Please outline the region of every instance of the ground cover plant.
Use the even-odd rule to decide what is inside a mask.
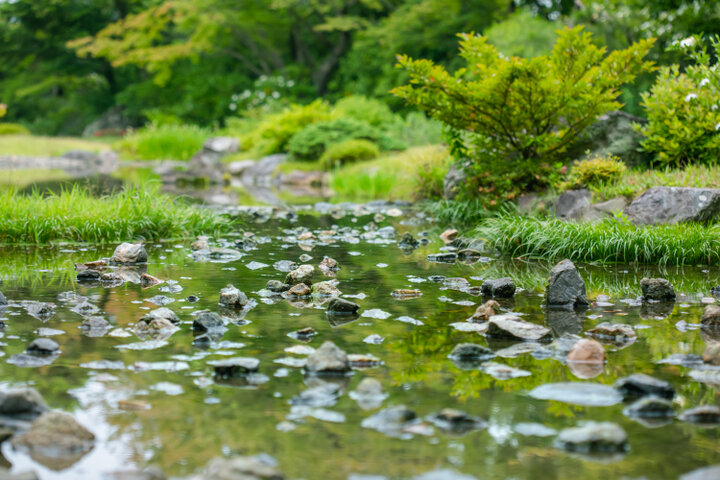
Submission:
[[[0,194],[0,243],[11,244],[40,244],[56,242],[79,242],[102,243],[135,240],[152,240],[176,238],[184,238],[203,233],[211,234],[226,229],[229,225],[228,220],[208,210],[193,207],[149,188],[128,188],[117,194],[100,197],[94,197],[80,187],[49,194],[34,193],[22,196],[11,190]]]
[[[503,215],[489,218],[481,223],[473,235],[486,241],[490,246],[511,257],[556,259],[569,258],[577,261],[607,263],[633,263],[663,265],[706,265],[715,263],[720,260],[720,225],[704,225],[691,223],[651,226],[636,226],[621,218],[588,223],[575,223],[553,218],[545,219],[508,215]]]

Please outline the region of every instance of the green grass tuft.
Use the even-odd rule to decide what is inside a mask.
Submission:
[[[513,257],[557,260],[563,258],[592,263],[634,263],[664,265],[705,265],[720,261],[720,225],[708,226],[692,223],[639,227],[612,219],[591,223],[572,223],[554,219],[543,220],[531,218],[506,215],[485,220],[476,230],[475,236],[483,239],[502,253]]]
[[[177,199],[159,194],[157,189],[128,188],[120,193],[103,197],[94,197],[85,190],[77,187],[54,194],[44,196],[38,192],[28,195],[20,195],[11,190],[0,194],[0,244],[43,244],[62,241],[73,242],[107,243],[124,241],[184,238],[203,233],[210,234],[229,228],[229,220],[213,212],[187,205]]]
[[[423,209],[437,219],[440,224],[456,227],[475,225],[487,218],[490,213],[479,199],[465,201],[457,200],[444,200],[422,203]]]
[[[212,135],[210,131],[193,125],[151,125],[127,136],[116,145],[124,157],[142,160],[188,160],[201,149],[205,140]]]

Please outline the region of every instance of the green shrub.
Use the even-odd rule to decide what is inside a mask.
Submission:
[[[378,168],[349,175],[333,175],[331,185],[338,197],[346,200],[363,201],[381,199],[392,199],[399,198],[396,194],[399,179],[395,172],[386,172]]]
[[[330,145],[320,159],[324,169],[330,169],[350,163],[378,158],[380,151],[377,145],[370,141],[361,139],[354,139]]]
[[[247,135],[242,138],[242,150],[252,150],[262,155],[287,152],[289,141],[299,132],[309,125],[319,122],[327,121],[332,118],[329,105],[321,100],[317,100],[307,105],[293,105],[281,112],[268,115]]]
[[[473,162],[472,171],[475,190],[482,192],[489,203],[513,197],[522,192],[544,188],[552,182],[552,177],[559,169],[556,164],[558,158],[578,136],[602,114],[622,106],[617,100],[622,85],[633,80],[637,74],[650,70],[653,64],[642,60],[652,45],[652,40],[643,40],[624,50],[616,50],[606,56],[605,49],[595,46],[589,33],[584,33],[581,27],[561,30],[551,54],[529,59],[502,56],[483,36],[461,34],[461,55],[468,65],[451,75],[445,68],[427,60],[415,60],[400,55],[398,65],[410,74],[409,84],[395,89],[393,93],[411,104],[417,105],[448,126],[452,134],[451,148],[454,157],[468,156]]]
[[[442,123],[434,119],[430,118],[423,112],[410,112],[404,117],[396,115],[392,123],[388,124],[384,127],[386,134],[390,137],[399,141],[410,147],[432,145],[436,145],[443,142],[443,128]]]
[[[127,136],[117,144],[119,149],[128,155],[140,160],[188,160],[201,149],[204,142],[212,133],[208,130],[192,125],[151,125]]]
[[[29,130],[23,126],[18,124],[12,123],[0,123],[0,135],[26,135],[30,134]]]
[[[617,183],[627,170],[626,165],[616,156],[594,156],[578,162],[573,166],[568,184],[571,187],[599,187],[603,185],[611,185]]]
[[[720,73],[717,62],[712,62],[706,47],[698,37],[690,37],[678,43],[678,47],[684,49],[696,63],[686,68],[685,73],[680,73],[677,66],[663,68],[655,84],[650,91],[643,94],[643,106],[647,110],[648,122],[645,126],[639,128],[646,138],[640,143],[646,151],[656,154],[656,161],[662,165],[679,166],[691,164],[715,164],[720,154],[720,112],[717,101],[720,96]],[[720,37],[710,40],[715,55],[720,54]]]
[[[403,144],[384,134],[378,129],[365,122],[346,118],[340,118],[333,120],[315,123],[306,127],[291,138],[288,144],[288,152],[294,160],[307,161],[319,160],[330,145],[354,139],[362,139],[374,142],[383,150],[399,150],[404,148]]]
[[[549,21],[525,9],[519,9],[502,21],[494,24],[484,31],[489,42],[505,55],[510,56],[517,56],[525,58],[531,58],[541,55],[545,55],[550,52],[557,36],[558,23]]]
[[[436,148],[429,150],[425,150],[421,153],[422,157],[420,166],[417,170],[416,177],[416,186],[415,197],[419,199],[438,200],[444,198],[444,179],[453,161],[446,148]]]
[[[374,99],[359,95],[353,95],[339,100],[335,105],[333,110],[340,116],[351,118],[355,120],[362,121],[377,127],[392,123],[396,117],[387,105],[380,100]]]

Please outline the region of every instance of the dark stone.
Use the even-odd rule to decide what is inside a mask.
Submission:
[[[674,412],[672,402],[666,399],[654,396],[648,396],[639,399],[623,410],[624,414],[629,417],[646,418],[669,418],[674,416]]]
[[[676,298],[676,294],[672,285],[668,280],[661,278],[643,278],[640,283],[641,287],[643,300],[661,302],[674,302]]]
[[[705,405],[686,410],[680,413],[678,417],[681,421],[705,425],[716,425],[720,424],[720,408],[713,405]]]
[[[435,263],[455,263],[457,260],[457,253],[447,252],[445,253],[441,253],[431,254],[427,256],[427,261]]]
[[[470,343],[463,343],[456,346],[448,357],[456,367],[462,370],[471,370],[475,369],[483,362],[493,358],[497,355],[491,350],[481,345]]]
[[[234,357],[215,361],[211,363],[214,369],[215,375],[222,378],[227,378],[245,375],[258,370],[259,360],[249,357]]]
[[[567,308],[587,307],[588,303],[586,296],[586,289],[585,284],[572,261],[566,259],[557,264],[550,272],[549,282],[546,291],[546,301],[548,306],[555,306]]]
[[[48,407],[40,394],[33,388],[25,387],[6,391],[0,393],[0,414],[10,416],[21,416],[25,418],[35,417],[49,410]]]
[[[398,243],[398,247],[402,249],[415,249],[419,247],[419,242],[413,237],[411,233],[405,232]]]
[[[687,187],[655,187],[646,191],[632,202],[625,211],[626,214],[635,225],[673,224],[683,222],[691,222],[708,223],[715,220],[720,212],[720,190],[716,189],[693,188]]]
[[[187,301],[191,303],[195,303],[195,302],[199,301],[199,297],[195,295],[191,295],[187,297]]]
[[[512,298],[516,292],[516,287],[512,279],[508,277],[503,278],[486,280],[481,287],[481,292],[483,296],[487,296],[499,298]]]
[[[669,383],[644,374],[634,374],[621,379],[615,382],[614,386],[623,396],[626,401],[648,396],[655,396],[671,400],[675,394],[675,390]]]
[[[458,410],[446,408],[437,413],[431,415],[427,417],[428,421],[444,431],[456,434],[462,434],[474,430],[485,428],[487,424],[485,421],[479,418]]]
[[[327,310],[327,315],[356,315],[361,307],[357,304],[340,298],[334,298],[329,302]]]
[[[101,277],[101,272],[96,270],[86,269],[88,270],[82,270],[77,273],[77,282],[92,282],[99,281]]]
[[[194,320],[193,323],[193,331],[202,333],[213,330],[217,330],[225,328],[224,320],[215,312],[200,312]]]

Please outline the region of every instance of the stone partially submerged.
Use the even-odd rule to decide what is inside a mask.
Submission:
[[[123,243],[115,249],[113,256],[110,259],[110,263],[122,265],[144,263],[148,261],[148,255],[143,245],[139,243],[135,244],[129,243]]]
[[[586,290],[585,283],[576,268],[572,261],[565,259],[559,263],[551,270],[546,293],[546,302],[549,307],[576,308],[586,307],[588,303],[586,296]]]
[[[533,342],[542,341],[550,341],[552,336],[551,332],[548,328],[522,320],[518,317],[510,315],[497,315],[490,318],[486,334],[489,337],[506,340],[515,341],[529,341]]]
[[[661,302],[674,302],[676,298],[676,294],[672,285],[668,280],[661,278],[643,278],[640,283],[642,292],[642,297],[644,301]]]
[[[589,422],[579,427],[567,428],[561,431],[556,440],[557,446],[568,451],[588,454],[607,453],[617,453],[627,451],[627,435],[623,429],[615,423],[605,422]]]
[[[330,341],[323,342],[323,345],[308,357],[305,365],[305,369],[307,373],[315,375],[343,375],[350,372],[351,368],[348,359],[347,354]]]
[[[230,458],[217,458],[209,462],[203,476],[194,480],[283,480],[285,478],[272,460],[264,456],[242,456]]]

